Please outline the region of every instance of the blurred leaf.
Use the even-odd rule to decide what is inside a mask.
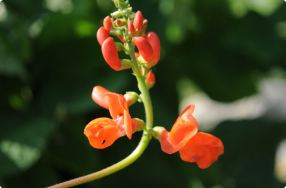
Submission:
[[[5,52],[0,43],[0,74],[7,76],[17,76],[21,78],[23,78],[26,74],[26,72],[22,63],[13,56],[9,56],[8,53]]]
[[[234,0],[229,0],[230,2],[230,6],[232,9],[235,15],[240,16],[244,16],[247,12],[252,10],[263,15],[269,15],[273,13],[281,4],[282,6],[282,1],[278,0],[270,0],[272,1],[266,0],[242,0],[238,1]]]
[[[55,171],[52,167],[52,166],[47,165],[47,161],[43,159],[40,159],[36,164],[31,167],[31,168],[24,172],[15,176],[9,178],[5,178],[5,184],[0,184],[3,186],[1,187],[17,188],[22,186],[25,185],[25,187],[34,188],[45,187],[53,184],[57,181],[58,177]],[[17,181],[14,180],[17,179]]]
[[[84,175],[93,171],[97,170],[96,168],[99,162],[99,157],[96,156],[93,148],[89,144],[86,138],[83,133],[85,122],[72,117],[71,117],[65,122],[64,122],[62,127],[58,131],[56,135],[49,146],[46,154],[48,158],[52,165],[59,166],[57,167],[69,174],[74,174],[71,176],[77,176]]]
[[[219,161],[221,161],[225,182],[223,182],[225,187],[230,187],[230,183],[235,184],[235,187],[270,187],[268,188],[282,187],[274,177],[274,158],[277,146],[282,139],[286,137],[286,128],[285,124],[272,123],[262,119],[250,121],[226,122],[221,124],[214,132],[214,134],[221,138],[225,146],[225,152]]]
[[[33,19],[38,16],[38,15],[44,11],[43,2],[43,0],[28,0],[24,1],[12,0],[8,0],[10,1],[5,1],[5,3],[10,13],[11,12],[12,12],[20,16],[24,16],[22,18],[18,18],[21,19],[23,18],[28,20],[30,19]]]
[[[6,176],[21,171],[28,169],[32,165],[38,160],[42,152],[45,147],[48,137],[51,132],[53,127],[52,123],[49,119],[37,117],[32,119],[26,118],[19,118],[15,119],[1,116],[0,139],[0,157],[1,161],[0,176]]]

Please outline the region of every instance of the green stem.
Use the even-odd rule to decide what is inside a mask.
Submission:
[[[152,137],[151,131],[153,124],[153,111],[152,104],[149,92],[149,90],[146,85],[144,77],[141,74],[134,55],[134,47],[132,43],[128,43],[131,60],[134,65],[132,69],[136,78],[138,82],[138,86],[141,93],[143,104],[144,104],[146,124],[146,128],[143,132],[142,137],[138,145],[132,153],[128,156],[122,160],[108,167],[96,172],[83,176],[64,182],[48,187],[50,188],[63,188],[72,187],[99,179],[114,173],[121,170],[135,162],[143,153],[147,147]]]
[[[138,145],[134,151],[128,156],[124,159],[117,163],[101,170],[87,175],[83,176],[64,182],[48,187],[51,188],[66,188],[76,186],[99,179],[109,175],[121,170],[130,165],[134,162],[142,155],[144,151],[147,147],[150,141],[149,136],[147,132],[143,132],[143,135]]]

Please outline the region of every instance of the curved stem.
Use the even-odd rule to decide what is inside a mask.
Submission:
[[[51,188],[63,188],[72,187],[99,179],[114,173],[121,170],[130,165],[138,159],[143,153],[147,147],[152,137],[151,131],[153,124],[153,111],[152,104],[149,92],[144,78],[141,74],[134,55],[134,47],[132,43],[128,43],[130,55],[132,61],[134,65],[132,69],[137,80],[139,89],[141,93],[143,104],[144,104],[146,124],[146,128],[143,132],[142,137],[138,145],[132,153],[128,156],[122,160],[108,167],[96,172],[83,176],[74,179],[61,183],[48,187]]]
[[[144,131],[141,139],[138,145],[134,151],[128,156],[124,159],[117,163],[101,170],[87,175],[83,176],[64,182],[48,187],[51,188],[64,188],[76,186],[82,184],[96,180],[104,177],[123,169],[128,166],[134,162],[142,155],[144,151],[147,147],[150,141],[148,134]]]

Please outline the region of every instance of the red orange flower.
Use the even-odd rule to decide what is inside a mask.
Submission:
[[[111,92],[103,87],[99,86],[94,86],[92,94],[92,100],[100,106],[104,108],[109,110],[112,119],[108,118],[98,118],[91,121],[86,127],[84,133],[88,138],[90,143],[94,148],[101,149],[105,148],[109,146],[116,140],[120,137],[126,135],[130,139],[132,138],[132,134],[138,130],[142,129],[143,123],[141,120],[134,118],[132,119],[129,113],[128,104],[127,100],[125,99],[123,95]]]
[[[137,11],[134,17],[133,25],[136,31],[136,32],[140,31],[143,25],[144,18],[142,13],[141,11]]]
[[[224,153],[224,147],[222,141],[218,138],[212,135],[207,133],[199,132],[192,138],[189,141],[183,148],[179,150],[180,155],[181,159],[187,162],[196,162],[198,166],[202,169],[208,168],[211,164],[213,164],[218,158],[218,157]]]
[[[183,111],[177,119],[170,132],[164,129],[161,130],[159,139],[161,144],[161,150],[169,154],[172,154],[179,151],[181,159],[188,162],[196,162],[201,169],[207,168],[218,159],[218,158],[224,151],[224,147],[222,141],[218,138],[212,135],[206,133],[198,132],[198,125],[195,119],[192,115],[194,109],[194,105],[190,105]]]
[[[92,97],[93,101],[102,107],[109,110],[110,114],[113,119],[114,120],[118,122],[124,122],[124,129],[126,134],[129,139],[131,139],[133,131],[132,126],[132,122],[131,117],[129,113],[128,104],[126,100],[123,95],[112,92],[100,86],[95,86],[93,89],[92,93]]]
[[[85,135],[88,139],[91,146],[98,149],[103,149],[113,144],[115,140],[122,136],[122,133],[119,126],[116,123],[116,122],[111,119],[107,118],[97,118],[88,123],[84,130]]]
[[[198,125],[192,114],[194,110],[194,105],[190,105],[180,114],[172,128],[170,132],[164,130],[162,134],[160,139],[161,143],[161,150],[167,153],[170,154],[174,153],[178,151],[184,146],[185,146],[188,141],[198,132]]]
[[[149,32],[146,36],[134,37],[133,36],[133,41],[139,52],[139,57],[142,57],[143,59],[147,64],[147,65],[149,68],[157,64],[160,58],[160,40],[156,33],[154,32]]]

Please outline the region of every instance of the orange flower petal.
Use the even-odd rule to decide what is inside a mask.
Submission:
[[[147,39],[153,50],[153,58],[150,66],[152,66],[158,63],[158,62],[160,58],[160,40],[158,36],[155,32],[149,32],[147,36]]]
[[[184,146],[198,131],[198,124],[194,117],[193,118],[192,114],[194,110],[194,105],[190,105],[183,111],[177,119],[170,132],[169,137],[170,141],[176,146],[177,150],[178,150]]]
[[[128,112],[128,106],[126,101],[123,95],[117,94],[118,93],[108,92],[110,93],[106,93],[106,100],[108,104],[109,110],[112,118],[115,119],[119,116],[123,116],[124,114],[124,110],[127,110]]]
[[[95,86],[93,89],[92,94],[92,98],[95,103],[102,107],[106,109],[110,109],[108,107],[108,104],[105,98],[107,93],[109,92],[111,92],[103,87],[99,86]]]
[[[130,115],[128,111],[126,110],[124,110],[124,129],[126,134],[129,139],[133,138],[132,137],[132,135],[134,131],[133,132],[132,120]]]
[[[91,146],[97,149],[103,149],[112,145],[118,138],[122,136],[120,132],[120,128],[119,127],[112,119],[106,118],[97,118],[88,123],[84,130],[85,135],[88,139]]]
[[[170,138],[170,134],[167,130],[163,130],[161,133],[160,139],[161,149],[164,152],[168,154],[172,154],[178,151],[177,147],[172,142],[169,138]]]
[[[196,162],[199,167],[199,168],[203,169],[207,168],[217,160],[219,156],[223,154],[224,152],[224,147],[222,141],[218,138],[210,134],[206,133],[198,132],[194,137],[190,139],[188,143],[179,151],[181,159],[187,162]]]

